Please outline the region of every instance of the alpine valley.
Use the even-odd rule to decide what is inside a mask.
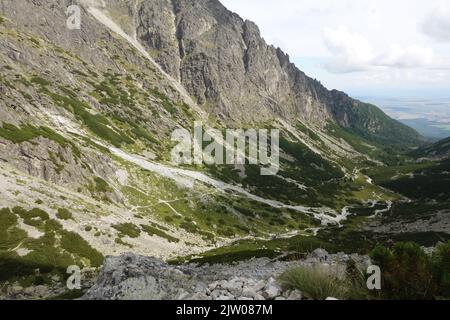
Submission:
[[[74,1],[30,0],[0,0],[0,297],[7,299],[77,298],[96,299],[142,299],[321,298],[287,280],[286,270],[319,264],[338,269],[353,260],[363,267],[377,260],[370,252],[376,247],[396,253],[403,244],[428,255],[437,244],[450,241],[450,143],[448,139],[432,144],[409,127],[387,116],[376,106],[353,99],[343,92],[328,89],[299,70],[282,50],[265,43],[256,25],[227,10],[218,0],[78,0],[82,28],[73,30],[67,28],[67,9]],[[280,169],[275,176],[261,176],[259,165],[194,165],[176,166],[171,163],[172,132],[180,127],[192,132],[195,121],[223,132],[228,128],[280,129]],[[84,280],[80,290],[66,290],[67,268],[72,265],[80,266]],[[449,250],[440,279],[450,279]],[[445,296],[445,290],[434,290],[434,295]],[[346,298],[339,290],[333,296]]]

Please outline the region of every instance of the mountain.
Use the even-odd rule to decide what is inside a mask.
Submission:
[[[442,159],[449,158],[450,154],[450,137],[441,140],[435,143],[418,149],[413,152],[413,155],[417,157],[421,157],[435,159]]]
[[[350,98],[344,93],[335,90],[329,91],[317,81],[310,78],[289,61],[289,56],[280,49],[267,44],[261,36],[258,28],[253,22],[243,19],[228,10],[216,0],[187,1],[179,0],[170,1],[159,0],[135,2],[135,9],[128,7],[128,21],[136,21],[136,37],[152,53],[155,60],[162,66],[165,71],[181,82],[198,103],[214,115],[227,123],[243,124],[268,121],[278,117],[285,119],[300,119],[305,121],[323,124],[330,120],[334,121],[373,141],[385,143],[403,143],[413,146],[422,140],[415,131],[389,118],[376,107]],[[108,4],[114,12],[125,11],[122,2],[112,2]]]
[[[333,240],[314,237],[322,231],[339,232],[348,226],[352,228],[378,210],[389,210],[389,204],[403,196],[372,182],[363,172],[363,168],[381,168],[411,160],[406,152],[423,144],[423,138],[413,130],[388,117],[377,107],[351,98],[343,92],[330,91],[297,69],[282,50],[265,44],[255,23],[243,20],[214,0],[81,1],[81,30],[67,29],[66,9],[73,1],[27,0],[0,0],[0,175],[0,282],[24,278],[26,283],[50,282],[53,274],[64,274],[68,265],[101,266],[104,256],[132,252],[167,260],[227,247],[235,242],[297,237],[299,247],[313,249]],[[174,143],[170,136],[175,129],[184,128],[192,133],[194,121],[202,121],[207,128],[280,128],[280,170],[275,176],[260,176],[260,166],[197,165],[177,167],[170,161]],[[253,248],[237,255],[279,254],[278,242],[269,249]],[[280,247],[291,248],[294,244],[289,242]]]

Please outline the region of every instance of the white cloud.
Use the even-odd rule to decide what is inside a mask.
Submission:
[[[324,31],[324,39],[327,47],[334,56],[333,60],[325,64],[325,68],[331,72],[336,73],[345,73],[366,70],[370,64],[370,62],[374,57],[372,47],[368,40],[358,34],[354,34],[348,31],[347,27],[340,27],[337,29],[326,28]]]
[[[373,61],[375,65],[390,67],[407,68],[427,67],[432,65],[434,60],[434,52],[431,48],[423,47],[416,45],[408,46],[404,48],[399,45],[392,45],[389,51],[383,54]]]
[[[330,52],[333,56],[331,60],[323,65],[329,72],[336,73],[345,73],[365,71],[380,67],[407,68],[415,68],[431,66],[434,58],[434,51],[430,48],[414,45],[403,47],[397,44],[391,46],[389,50],[377,52],[369,41],[363,36],[349,31],[347,27],[342,26],[336,29],[326,28],[324,31],[324,41]]]
[[[395,88],[415,91],[419,88],[440,88],[445,92],[450,86],[450,15],[447,11],[450,7],[450,0],[301,0],[220,0],[226,6],[246,19],[254,20],[258,25],[264,38],[270,43],[279,46],[292,57],[298,67],[309,75],[320,80],[326,87],[349,91],[359,91],[370,90],[376,86],[382,91]]]
[[[443,5],[433,10],[426,18],[422,26],[422,30],[429,36],[438,40],[443,41],[450,41],[450,7],[447,3],[447,5]]]

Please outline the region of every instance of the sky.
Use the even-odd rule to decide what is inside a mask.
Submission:
[[[227,8],[239,14],[242,18],[251,20],[257,23],[263,36],[267,42],[283,49],[297,66],[310,76],[319,80],[328,88],[342,90],[357,96],[390,96],[397,95],[407,97],[450,97],[450,0],[275,0],[220,0]]]

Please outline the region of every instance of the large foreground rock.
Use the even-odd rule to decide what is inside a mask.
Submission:
[[[314,266],[323,263],[325,258],[327,265],[335,270],[344,271],[345,262],[351,258],[364,263],[365,257],[354,256],[350,257],[342,254],[333,255],[325,254],[318,258],[314,254],[302,261],[272,261],[266,258],[254,259],[229,265],[218,264],[212,265],[201,265],[189,264],[174,266],[154,258],[140,256],[130,253],[117,257],[108,257],[98,277],[97,282],[86,294],[82,299],[112,299],[125,300],[129,299],[148,300],[248,300],[302,299],[303,295],[298,291],[290,292],[284,290],[276,280],[279,275],[289,269],[300,266]]]

